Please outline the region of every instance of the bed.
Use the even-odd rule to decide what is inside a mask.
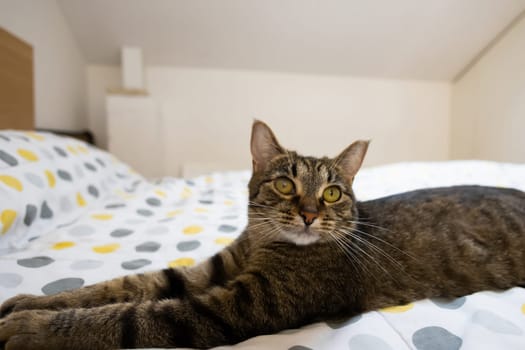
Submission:
[[[250,171],[219,172],[190,179],[170,178],[149,181],[110,154],[81,141],[48,133],[0,130],[0,302],[19,293],[50,294],[91,284],[120,275],[177,266],[191,266],[220,250],[239,235],[246,223],[247,185]],[[486,291],[453,300],[432,299],[370,312],[350,319],[326,323],[318,323],[272,335],[256,337],[231,347],[231,349],[261,349],[265,348],[295,350],[320,349],[385,350],[392,349],[525,349],[525,288],[516,287],[505,291]],[[403,163],[362,169],[356,178],[354,187],[358,199],[365,200],[417,188],[463,184],[480,184],[525,189],[525,165],[474,161],[456,161],[435,163]]]

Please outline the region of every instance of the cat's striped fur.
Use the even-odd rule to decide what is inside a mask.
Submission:
[[[362,141],[355,142],[334,159],[304,157],[282,148],[269,128],[263,122],[254,122],[252,134],[253,175],[249,185],[249,223],[243,234],[229,246],[198,266],[185,269],[171,269],[124,277],[52,296],[18,296],[7,301],[0,307],[0,341],[7,350],[87,349],[91,350],[142,347],[193,347],[202,348],[235,343],[253,336],[301,326],[314,321],[351,316],[369,310],[435,296],[454,297],[486,289],[503,289],[525,282],[525,193],[516,190],[469,186],[422,190],[365,202],[357,202],[350,187],[362,161],[369,143]]]

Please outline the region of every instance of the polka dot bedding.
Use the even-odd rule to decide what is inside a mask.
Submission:
[[[194,265],[224,247],[239,235],[246,223],[247,185],[250,175],[249,171],[216,173],[191,179],[164,178],[156,181],[148,181],[109,154],[78,141],[45,133],[0,131],[0,302],[19,293],[50,294],[95,283],[113,277],[163,268]],[[382,350],[397,349],[525,349],[525,289],[517,287],[506,291],[480,292],[453,300],[431,299],[370,312],[347,320],[318,323],[272,335],[255,337],[237,345],[220,349],[274,349],[297,350],[320,349]],[[358,199],[365,200],[418,188],[464,184],[480,184],[525,189],[525,165],[470,161],[435,163],[404,163],[364,169],[357,175],[354,187]]]

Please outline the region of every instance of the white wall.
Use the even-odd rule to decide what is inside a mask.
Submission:
[[[453,85],[452,93],[451,154],[452,158],[471,158],[515,162],[525,162],[525,15],[521,20],[505,35],[462,77]]]
[[[450,85],[446,83],[391,80],[360,79],[348,77],[291,74],[233,70],[215,70],[163,67],[149,67],[146,71],[147,88],[156,102],[162,116],[161,127],[164,146],[163,173],[179,176],[183,167],[199,170],[201,165],[206,164],[202,169],[249,168],[251,164],[249,149],[250,128],[254,117],[268,122],[285,147],[299,150],[302,154],[334,156],[357,138],[373,139],[365,165],[373,165],[401,161],[426,160],[446,160],[449,153],[449,111]],[[90,92],[116,83],[107,77],[115,76],[116,69],[111,73],[111,67],[89,67]],[[99,99],[99,94],[90,93],[90,110],[104,110],[104,101]],[[141,135],[129,135],[130,142],[137,142]]]
[[[97,146],[107,149],[108,144],[107,125],[106,114],[107,114],[105,102],[108,88],[117,88],[121,86],[121,72],[120,67],[99,65],[90,65],[86,67],[87,83],[87,104],[88,128],[95,134]]]
[[[37,127],[65,129],[79,129],[87,126],[85,108],[86,93],[85,60],[74,39],[60,8],[55,0],[1,0],[0,5],[0,25],[33,46],[34,53],[35,121]]]

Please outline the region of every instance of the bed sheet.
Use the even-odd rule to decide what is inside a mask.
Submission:
[[[0,256],[0,302],[19,293],[48,294],[79,287],[126,274],[158,269],[168,266],[191,266],[220,250],[239,235],[246,223],[247,192],[246,187],[250,175],[249,171],[216,173],[188,180],[172,178],[150,181],[135,176],[131,187],[128,179],[123,178],[94,206],[89,207],[72,221],[58,224],[53,230],[30,242],[29,246],[21,250]],[[432,299],[371,312],[340,322],[322,322],[272,335],[259,336],[231,347],[220,347],[217,349],[285,349],[289,350],[332,349],[373,350],[406,349],[428,350],[435,349],[525,349],[525,289],[517,287],[506,291],[478,293],[453,300]],[[460,184],[481,184],[525,189],[525,165],[473,162],[407,163],[364,169],[357,175],[354,188],[358,199],[365,200],[418,188]]]

